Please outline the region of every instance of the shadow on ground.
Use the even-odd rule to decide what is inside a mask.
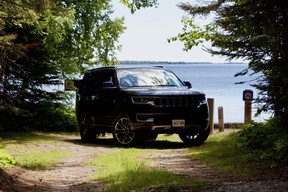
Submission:
[[[115,142],[115,140],[111,137],[113,136],[107,135],[109,136],[100,137],[95,139],[95,141],[91,142],[83,142],[80,138],[78,139],[75,138],[71,139],[64,139],[63,141],[79,145],[86,146],[93,146],[97,147],[97,146],[113,148],[128,148],[130,147],[144,149],[178,149],[190,147],[192,146],[187,146],[185,143],[177,141],[162,140],[148,141],[143,141],[136,145],[130,146],[122,146]]]

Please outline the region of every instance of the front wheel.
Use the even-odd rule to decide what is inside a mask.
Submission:
[[[122,145],[126,145],[126,146],[134,144],[138,141],[138,136],[135,132],[131,130],[131,122],[130,124],[129,116],[125,114],[124,114],[117,116],[113,125],[113,137],[116,142]]]
[[[210,133],[210,127],[209,127],[205,130],[197,130],[189,132],[180,133],[179,136],[182,141],[186,144],[194,146],[198,146],[204,143],[207,139]]]

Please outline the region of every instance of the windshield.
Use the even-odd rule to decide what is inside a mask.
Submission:
[[[131,69],[121,69],[117,70],[118,82],[119,80],[120,87],[133,87],[154,86],[183,86],[182,82],[171,72],[167,70],[159,68],[160,69],[145,69],[141,68],[137,69],[138,68],[135,68]]]

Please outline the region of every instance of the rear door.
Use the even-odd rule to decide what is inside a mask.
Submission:
[[[114,111],[115,109],[115,99],[117,96],[117,88],[115,82],[115,73],[113,69],[102,69],[104,70],[95,71],[91,80],[91,88],[92,86],[90,98],[91,102],[91,113],[94,124],[100,126],[111,126],[112,124]]]

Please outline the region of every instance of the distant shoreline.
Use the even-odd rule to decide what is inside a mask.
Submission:
[[[177,62],[165,61],[120,61],[119,65],[120,64],[125,65],[134,64],[132,65],[139,64],[143,64],[160,65],[167,64],[167,65],[171,64],[175,65],[180,64],[185,64],[189,65],[194,64],[192,65],[197,64],[195,65],[200,64],[232,64],[230,65],[237,64],[246,64],[248,63],[240,62],[225,62],[221,63],[205,62],[185,62],[181,61]]]

